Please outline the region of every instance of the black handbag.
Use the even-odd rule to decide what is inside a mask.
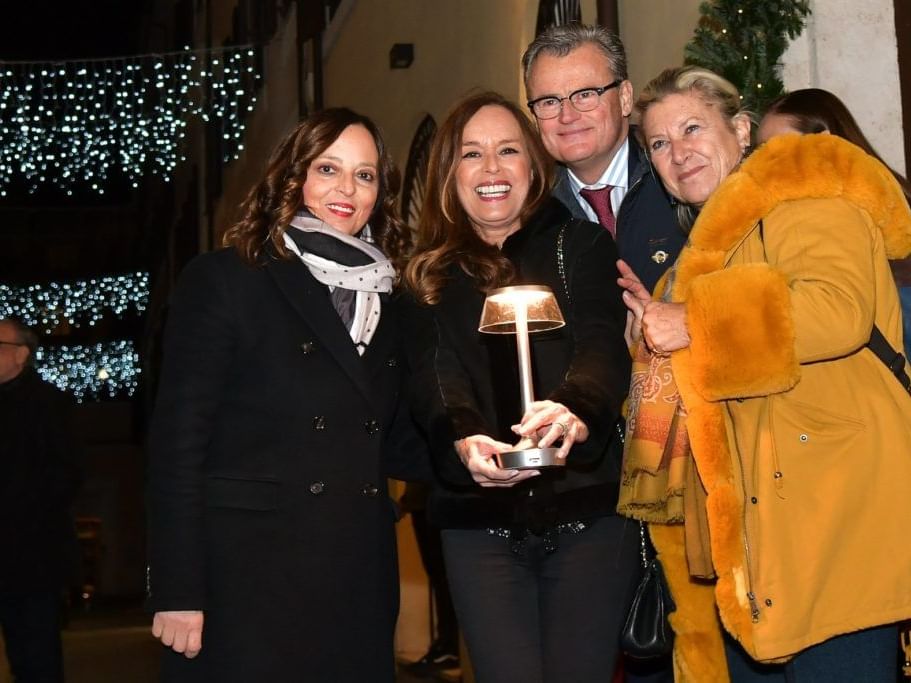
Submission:
[[[667,584],[661,564],[656,557],[648,557],[645,535],[645,524],[640,522],[640,536],[643,573],[634,594],[626,620],[621,631],[620,642],[622,650],[630,657],[642,659],[655,658],[670,655],[672,651],[674,635],[668,621],[668,616],[676,607]]]

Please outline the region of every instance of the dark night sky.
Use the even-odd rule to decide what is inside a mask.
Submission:
[[[137,52],[140,21],[145,0],[0,0],[0,61],[7,60],[47,61],[69,59],[128,55]]]

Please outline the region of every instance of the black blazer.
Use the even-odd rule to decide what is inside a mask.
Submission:
[[[203,652],[193,661],[168,651],[163,664],[165,680],[222,681],[393,681],[393,633],[398,604],[393,502],[387,496],[386,477],[420,475],[420,464],[413,468],[408,457],[422,454],[401,447],[407,433],[396,420],[403,366],[394,311],[384,304],[380,325],[364,356],[360,357],[329,300],[327,288],[316,281],[301,262],[270,259],[257,269],[244,263],[232,249],[202,255],[188,265],[176,288],[166,330],[163,369],[151,430],[148,492],[150,531],[149,604],[152,610],[204,609]]]
[[[451,267],[439,304],[424,307],[408,296],[405,309],[406,342],[413,373],[414,418],[427,435],[438,479],[429,500],[430,517],[439,527],[503,527],[547,525],[613,514],[616,502],[620,450],[615,428],[629,383],[630,359],[623,337],[626,314],[616,282],[616,249],[608,233],[598,225],[573,219],[563,205],[552,199],[526,226],[506,239],[501,250],[516,266],[516,283],[543,284],[554,290],[567,324],[561,330],[531,335],[533,374],[536,397],[562,402],[585,421],[591,432],[588,441],[573,447],[565,468],[553,469],[509,489],[482,488],[475,484],[454,450],[453,441],[474,434],[485,434],[509,443],[517,440],[508,427],[521,419],[515,340],[512,335],[483,335],[477,331],[484,295],[459,267]],[[560,275],[557,254],[562,231],[566,280]]]
[[[676,259],[686,241],[686,234],[680,227],[670,198],[631,129],[629,136],[628,191],[617,214],[617,248],[621,257],[630,265],[649,290],[653,291],[658,280]],[[557,177],[553,195],[563,203],[576,218],[588,220],[572,189],[565,166],[558,166]]]

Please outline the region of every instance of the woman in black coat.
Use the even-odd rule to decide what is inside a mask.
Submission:
[[[638,528],[615,516],[619,471],[618,418],[627,391],[630,361],[623,334],[626,316],[616,278],[616,250],[610,235],[598,225],[572,218],[560,202],[548,198],[552,174],[549,160],[527,118],[514,105],[495,93],[480,93],[460,102],[442,125],[434,140],[416,254],[407,267],[406,338],[414,377],[414,416],[427,435],[437,476],[429,504],[430,520],[440,528],[454,602],[478,683],[601,681],[611,677],[617,655],[619,631],[636,575]],[[514,336],[480,334],[477,329],[486,291],[508,284],[548,285],[555,293],[567,324],[559,330],[531,335],[532,369],[538,400],[522,415]],[[518,471],[498,468],[496,454],[536,442],[542,447],[557,444],[566,467]]]
[[[394,215],[394,172],[374,123],[346,109],[328,109],[305,119],[275,150],[264,177],[245,200],[243,218],[225,234],[225,249],[202,255],[188,265],[175,290],[165,337],[164,364],[151,431],[149,481],[150,557],[148,585],[154,633],[167,647],[162,669],[164,681],[270,681],[393,681],[393,636],[398,597],[393,505],[387,494],[386,477],[420,475],[420,450],[405,447],[406,422],[398,411],[402,377],[398,325],[387,301],[396,273],[394,265],[407,246],[408,234]]]

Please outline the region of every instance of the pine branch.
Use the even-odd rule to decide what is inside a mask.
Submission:
[[[702,2],[700,6],[700,19],[692,39],[685,48],[685,63],[704,67],[724,76],[740,89],[745,109],[760,113],[775,98],[784,92],[784,85],[780,78],[780,60],[789,42],[801,33],[810,10],[808,0],[715,0]]]

